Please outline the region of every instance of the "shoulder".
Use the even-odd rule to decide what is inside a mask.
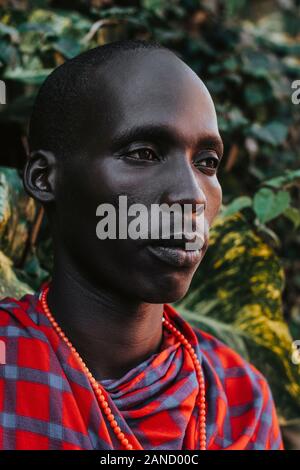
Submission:
[[[250,362],[244,358],[227,345],[212,335],[197,328],[193,328],[199,341],[199,345],[203,355],[203,362],[215,386],[221,388],[226,402],[226,406],[234,432],[239,431],[244,425],[244,421],[250,423],[249,417],[252,415],[252,436],[249,448],[258,449],[262,448],[269,449],[283,449],[282,440],[277,413],[272,393],[267,380],[263,374]]]
[[[31,380],[35,382],[37,375],[41,371],[49,370],[49,365],[51,350],[51,346],[47,334],[43,316],[38,301],[38,293],[24,295],[19,299],[7,297],[0,301],[0,330],[1,362],[0,373],[0,396],[4,388],[8,397],[11,390],[14,390],[15,382],[21,377]]]
[[[214,336],[198,328],[193,327],[193,330],[198,338],[200,349],[207,362],[214,370],[220,379],[226,387],[232,387],[238,384],[240,392],[242,386],[244,390],[252,386],[251,391],[253,394],[256,388],[258,388],[260,392],[265,392],[268,387],[268,382],[262,373],[247,359],[243,357],[233,349],[223,342]]]
[[[236,443],[231,449],[240,448],[241,439],[247,439],[251,436],[246,449],[282,449],[283,447],[278,418],[271,390],[267,380],[261,372],[250,362],[214,336],[197,328],[193,329],[199,341],[200,349],[203,355],[203,364],[215,388],[221,389],[228,415],[231,423],[232,437],[236,439]]]
[[[221,394],[226,395],[226,400],[229,406],[252,404],[259,407],[263,406],[263,403],[271,397],[271,394],[267,380],[264,376],[251,362],[248,357],[243,357],[232,348],[211,334],[205,331],[195,324],[189,321],[182,313],[182,311],[178,311],[172,306],[168,305],[165,309],[167,314],[178,326],[183,333],[195,335],[194,341],[197,345],[197,351],[211,383],[214,388],[219,390]]]
[[[36,302],[37,298],[35,294],[26,294],[19,299],[11,297],[6,297],[0,300],[0,327],[2,327],[2,334],[3,332],[3,328],[8,327],[25,328],[29,326],[33,326],[36,318],[37,314],[35,307]]]
[[[38,293],[33,294],[26,294],[19,299],[11,297],[6,297],[0,300],[0,340],[3,348],[3,343],[5,343],[7,352],[18,349],[24,344],[24,348],[29,339],[37,339],[44,340],[44,335],[40,327],[40,316],[38,304]]]

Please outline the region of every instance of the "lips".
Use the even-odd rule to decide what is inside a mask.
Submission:
[[[153,240],[151,244],[146,246],[152,255],[161,261],[175,267],[193,267],[201,260],[203,249],[205,242],[200,244],[199,248],[194,249],[190,250],[186,249],[186,243],[188,242],[193,243],[196,239],[192,240],[186,237],[179,239],[167,239]]]

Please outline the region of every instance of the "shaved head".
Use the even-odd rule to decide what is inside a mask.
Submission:
[[[174,52],[155,42],[148,42],[137,40],[122,40],[94,48],[66,62],[54,70],[47,78],[41,87],[35,102],[30,121],[29,130],[29,148],[31,152],[41,149],[51,151],[57,156],[73,156],[74,153],[82,151],[84,146],[82,135],[87,135],[90,128],[88,117],[92,117],[94,109],[95,92],[105,95],[106,89],[105,82],[100,80],[105,72],[108,77],[110,72],[109,65],[116,62],[124,52],[130,51],[134,54],[153,50],[164,49],[175,56]],[[95,80],[97,74],[97,84]]]

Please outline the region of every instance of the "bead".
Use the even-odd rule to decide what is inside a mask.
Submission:
[[[114,420],[110,422],[111,426],[113,429],[117,427],[118,425],[117,421],[115,420]]]
[[[121,443],[123,446],[127,446],[128,442],[129,443],[128,439],[124,438],[125,439],[122,439]]]

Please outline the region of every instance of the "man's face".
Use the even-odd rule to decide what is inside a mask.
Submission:
[[[64,252],[69,262],[95,286],[105,286],[115,292],[150,303],[175,302],[187,292],[194,273],[207,249],[209,228],[220,207],[222,195],[216,172],[222,149],[213,103],[206,89],[200,80],[184,63],[166,50],[135,52],[126,52],[104,72],[94,73],[90,115],[84,117],[86,132],[82,137],[87,152],[76,155],[60,168],[56,198],[54,226],[56,249]],[[100,240],[96,234],[96,226],[100,219],[96,215],[96,208],[103,203],[111,203],[117,208],[119,195],[127,196],[128,204],[141,203],[150,209],[152,204],[205,204],[205,243],[196,262],[173,263],[163,257],[155,255],[151,240],[115,239]]]

